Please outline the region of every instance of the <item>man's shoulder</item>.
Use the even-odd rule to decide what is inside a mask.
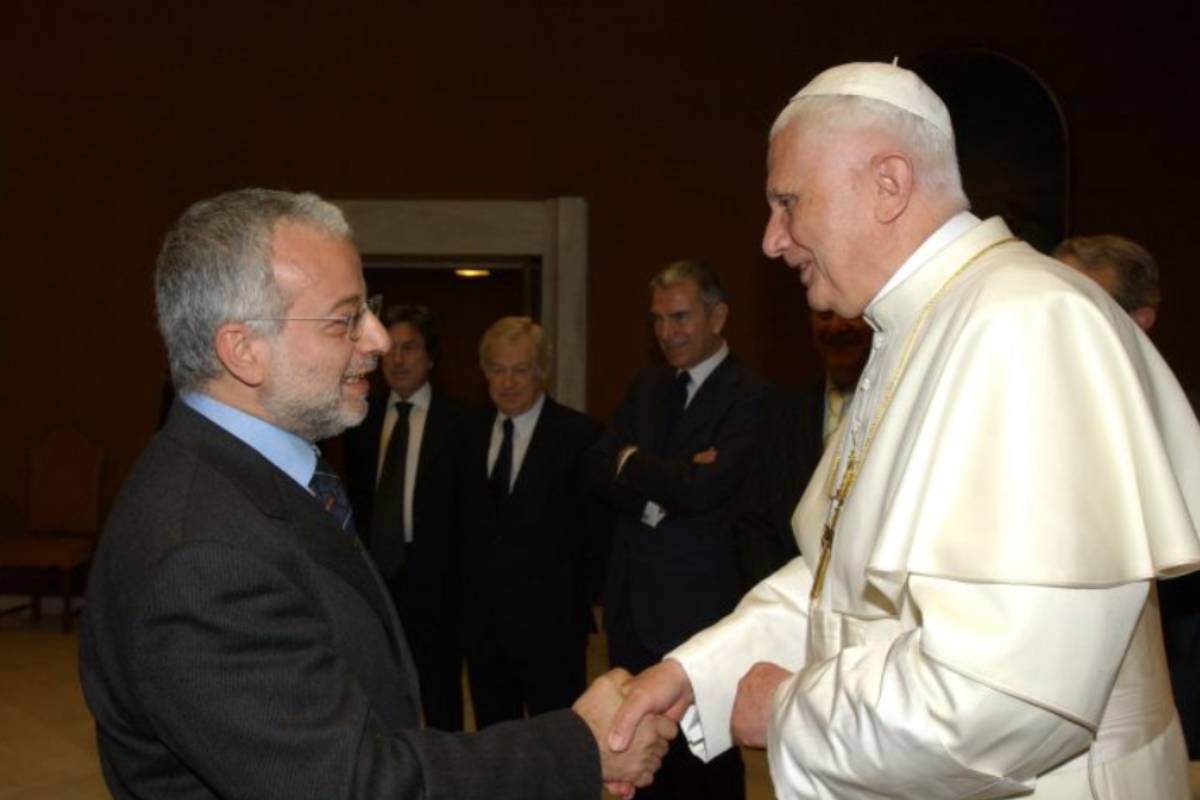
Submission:
[[[229,519],[247,515],[269,517],[283,515],[286,501],[282,488],[293,481],[254,449],[190,409],[183,407],[173,412],[166,426],[153,437],[140,456],[122,489],[109,520],[116,526],[133,524],[139,528],[150,528],[155,521],[167,529],[178,524],[174,536],[181,541],[202,531],[228,528]]]
[[[457,432],[463,425],[469,424],[481,416],[481,408],[461,398],[438,389],[434,389],[431,394],[429,410],[428,423],[445,426]]]
[[[570,433],[576,436],[587,438],[594,438],[598,436],[603,426],[598,420],[587,414],[559,402],[547,395],[539,420],[539,424],[544,421]]]
[[[1048,335],[1048,330],[1038,331],[1039,320],[1045,321],[1061,332],[1068,323],[1078,331],[1132,326],[1127,316],[1099,285],[1086,276],[1034,250],[1024,243],[1015,243],[982,261],[973,275],[968,275],[957,292],[962,307],[970,310],[965,319],[967,333],[972,325],[1011,328],[1014,335]]]
[[[717,367],[708,380],[734,396],[764,401],[772,385],[757,372],[746,364],[731,352]]]

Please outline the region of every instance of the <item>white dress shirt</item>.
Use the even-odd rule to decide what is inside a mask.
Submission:
[[[545,394],[541,393],[531,407],[520,415],[512,418],[514,424],[511,468],[509,489],[511,490],[516,481],[545,400]],[[494,423],[488,454],[487,473],[491,475],[503,438],[503,422],[507,417],[501,413],[497,413]]]

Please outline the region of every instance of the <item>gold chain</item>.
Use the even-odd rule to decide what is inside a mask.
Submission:
[[[859,474],[861,466],[872,444],[882,418],[892,403],[899,382],[907,367],[918,336],[932,311],[953,283],[972,265],[981,257],[996,247],[1016,240],[1015,237],[1007,237],[982,249],[950,275],[921,309],[909,332],[901,357],[869,426],[860,451],[852,445],[846,467],[835,491],[830,489],[828,493],[832,506],[821,537],[821,553],[810,594],[810,601],[815,602],[820,596],[831,556],[836,529],[840,514]],[[840,452],[830,475],[830,484],[840,468],[841,461]]]

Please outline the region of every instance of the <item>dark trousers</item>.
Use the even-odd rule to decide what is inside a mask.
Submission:
[[[461,731],[463,727],[462,655],[456,631],[429,625],[427,621],[412,623],[401,616],[418,675],[422,707],[426,726],[446,731]]]
[[[405,602],[399,582],[403,576],[387,582],[417,671],[425,726],[446,731],[460,731],[464,728],[462,679],[463,657],[459,630],[457,609],[443,610],[439,613],[433,613],[426,607],[417,607]]]
[[[498,722],[532,716],[553,710],[569,708],[584,690],[586,683],[586,638],[582,633],[556,642],[544,642],[537,648],[515,646],[498,633],[493,625],[466,645],[469,684],[477,728],[482,729]]]
[[[638,800],[693,800],[697,798],[710,798],[714,800],[744,800],[746,794],[744,766],[739,749],[734,747],[706,764],[691,753],[681,733],[672,742],[652,785],[636,791]],[[607,634],[610,662],[613,667],[622,667],[635,675],[661,661],[663,654],[651,652],[636,636],[628,599],[610,622]]]
[[[1159,582],[1158,587],[1165,650],[1175,700],[1190,758],[1200,760],[1200,573],[1193,573],[1183,577]]]

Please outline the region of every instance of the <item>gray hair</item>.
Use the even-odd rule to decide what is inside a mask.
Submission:
[[[797,124],[826,131],[854,129],[875,129],[885,131],[900,140],[907,148],[916,165],[915,178],[917,185],[929,191],[932,197],[941,199],[964,209],[970,205],[963,189],[954,140],[925,119],[891,104],[871,98],[855,95],[803,95],[793,99],[778,115],[770,131],[771,139],[788,127]]]
[[[672,263],[653,276],[649,283],[651,291],[690,280],[698,287],[701,299],[707,308],[711,308],[720,303],[728,303],[727,297],[720,283],[717,273],[710,267],[702,262],[691,260],[680,260]]]
[[[1096,271],[1111,267],[1117,276],[1117,285],[1112,298],[1128,313],[1142,307],[1158,308],[1161,301],[1161,292],[1159,284],[1159,268],[1154,258],[1145,248],[1125,237],[1110,234],[1066,239],[1055,248],[1052,254],[1056,259],[1072,255],[1089,271]]]
[[[158,258],[155,282],[157,323],[167,350],[172,379],[177,391],[196,391],[221,374],[222,368],[213,346],[217,328],[228,322],[285,316],[288,300],[276,283],[272,263],[272,238],[277,225],[286,222],[301,224],[338,238],[350,238],[350,229],[340,209],[315,195],[251,188],[226,193],[191,205],[167,234]],[[264,335],[276,335],[282,327],[282,321],[248,322]]]
[[[479,347],[480,366],[484,366],[492,349],[500,342],[511,342],[523,336],[528,336],[533,347],[539,374],[543,381],[548,380],[552,367],[552,347],[550,341],[545,337],[543,327],[526,316],[507,316],[499,319],[486,330],[481,339]]]

